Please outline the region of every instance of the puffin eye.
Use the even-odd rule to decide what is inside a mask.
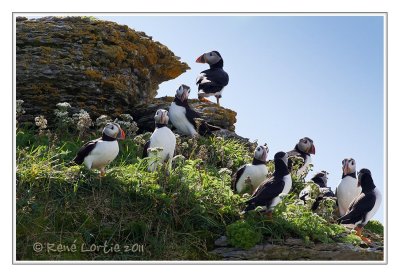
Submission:
[[[210,56],[213,56],[213,53],[211,51]]]

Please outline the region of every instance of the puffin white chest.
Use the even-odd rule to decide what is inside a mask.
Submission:
[[[337,188],[337,199],[339,208],[339,212],[342,217],[346,213],[349,206],[356,196],[357,198],[360,193],[361,193],[361,187],[357,187],[357,179],[350,176],[345,176],[340,183]]]
[[[250,177],[252,186],[252,192],[265,180],[267,179],[268,171],[268,169],[266,165],[262,164],[257,165],[247,164],[245,170],[242,175],[239,179],[236,185],[236,190],[237,188],[238,193],[240,193],[244,190],[246,185],[245,181],[246,181],[247,177]]]
[[[119,152],[119,146],[117,141],[105,141],[101,140],[96,143],[96,145],[94,148],[86,158],[85,156],[84,163],[87,168],[91,169],[92,168],[99,169],[103,168],[113,161],[117,156]]]
[[[157,147],[162,148],[162,151],[158,152],[157,159],[159,162],[163,162],[168,159],[170,160],[173,158],[176,145],[176,138],[173,132],[167,127],[162,127],[155,130],[150,138],[150,143],[149,148],[155,148]],[[158,163],[154,162],[149,166],[150,170],[154,171]],[[149,157],[154,157],[153,152],[149,152]]]
[[[169,110],[169,118],[173,125],[183,134],[193,136],[197,134],[197,133],[194,127],[189,121],[186,116],[186,110],[184,107],[177,105],[173,102],[170,107]]]
[[[306,157],[304,161],[304,165],[298,169],[297,173],[298,175],[302,175],[307,169],[309,164],[310,164],[311,160],[311,156],[310,155],[306,155]]]
[[[285,184],[284,188],[282,192],[284,194],[288,194],[292,187],[292,179],[290,174],[289,174],[285,176],[284,175],[283,180]]]

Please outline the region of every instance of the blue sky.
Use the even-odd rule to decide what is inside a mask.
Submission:
[[[347,157],[355,157],[358,171],[363,167],[371,169],[376,186],[384,193],[384,71],[383,33],[384,18],[380,16],[136,16],[98,17],[126,25],[136,30],[142,31],[164,44],[192,68],[174,80],[160,84],[158,96],[173,96],[178,86],[183,83],[192,87],[191,99],[197,97],[195,81],[198,74],[208,67],[203,64],[196,64],[195,60],[200,54],[217,49],[224,58],[225,68],[230,77],[230,83],[224,90],[220,105],[237,111],[236,132],[240,135],[269,145],[271,159],[276,151],[290,151],[301,137],[307,136],[313,138],[316,148],[316,154],[313,158],[314,170],[308,177],[321,170],[326,170],[330,173],[328,185],[335,189],[341,178],[341,161]],[[375,218],[383,222],[383,203]]]

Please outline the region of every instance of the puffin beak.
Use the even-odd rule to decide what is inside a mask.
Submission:
[[[265,161],[266,159],[267,152],[265,150],[262,155],[262,160]]]
[[[184,91],[181,96],[181,101],[184,102],[188,97],[187,91]]]
[[[203,54],[197,58],[196,61],[198,63],[206,63],[204,56],[204,54]]]
[[[163,112],[160,119],[160,123],[163,124],[164,124],[164,122],[165,116]]]
[[[316,146],[312,145],[310,150],[309,153],[311,154],[315,154],[315,147]]]
[[[125,134],[124,130],[121,128],[120,127],[120,131],[118,135],[117,139],[124,140],[126,135]]]
[[[350,170],[347,162],[345,166],[344,167],[344,171],[343,169],[344,175],[347,175],[348,174]]]

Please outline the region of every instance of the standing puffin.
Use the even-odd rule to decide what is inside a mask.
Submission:
[[[288,152],[287,153],[289,158],[292,157],[299,157],[303,158],[304,161],[301,166],[296,173],[296,175],[301,175],[308,170],[308,166],[311,162],[311,158],[310,154],[315,154],[315,147],[312,139],[308,138],[309,137],[305,137],[301,139],[300,139],[298,143],[296,144],[294,149]],[[292,159],[289,159],[289,170],[293,169],[292,168],[293,163]]]
[[[313,204],[311,208],[314,212],[317,209],[321,201],[326,197],[333,197],[335,196],[330,187],[327,187],[328,175],[329,173],[326,171],[322,171],[318,173],[312,178],[311,179],[312,181],[319,186],[319,194],[315,200],[316,200]],[[309,198],[310,194],[311,187],[309,186],[308,186],[302,190],[299,195],[299,198],[305,202]]]
[[[379,191],[376,187],[373,181],[370,170],[364,168],[359,171],[358,176],[358,186],[361,186],[362,190],[358,197],[355,198],[350,205],[348,210],[345,215],[338,219],[338,222],[342,224],[355,224],[356,235],[360,237],[364,242],[370,243],[370,240],[362,236],[361,233],[362,229],[375,214],[380,206],[382,199],[381,193]]]
[[[275,170],[272,177],[262,182],[253,194],[251,198],[246,202],[247,206],[243,212],[247,212],[254,209],[258,206],[266,206],[266,210],[268,217],[271,217],[273,208],[282,200],[280,196],[281,193],[286,194],[289,192],[292,186],[292,180],[287,166],[288,164],[288,157],[287,153],[283,152],[279,152],[274,155]]]
[[[338,186],[336,190],[336,194],[339,210],[340,216],[343,216],[347,211],[351,202],[360,194],[361,188],[357,185],[356,170],[356,163],[353,158],[347,159],[347,158],[342,161],[342,179]]]
[[[121,128],[119,124],[115,123],[108,123],[104,128],[102,133],[102,137],[88,142],[81,147],[76,156],[73,160],[76,164],[80,164],[84,163],[87,168],[90,169],[94,168],[100,170],[100,177],[103,177],[105,174],[105,167],[113,161],[117,156],[119,152],[119,146],[117,140],[120,139],[122,140],[125,139],[125,132]]]
[[[143,152],[143,157],[153,157],[155,160],[150,163],[148,170],[152,172],[156,170],[158,164],[168,160],[170,163],[174,155],[176,144],[176,138],[174,134],[167,126],[169,119],[168,115],[168,111],[163,109],[159,109],[156,113],[154,118],[156,127],[148,142],[145,144]],[[147,151],[152,148],[162,148],[162,150],[156,153]]]
[[[255,150],[253,159],[252,164],[247,164],[240,167],[237,172],[233,175],[232,189],[237,191],[240,194],[247,190],[247,184],[246,182],[248,178],[250,178],[251,184],[250,192],[253,193],[256,188],[267,178],[268,170],[266,165],[266,161],[268,154],[269,150],[266,144],[263,146],[258,146]]]
[[[199,126],[196,123],[195,119],[201,119],[201,116],[194,110],[189,106],[188,101],[188,97],[190,93],[190,87],[186,85],[182,84],[177,90],[174,100],[171,104],[169,108],[169,116],[172,123],[175,128],[181,133],[185,135],[191,136],[195,136],[198,134],[197,131],[198,130],[202,136],[209,133],[212,131],[220,130],[221,128],[205,123],[207,122],[202,121]]]
[[[209,64],[210,68],[201,72],[197,78],[196,83],[198,86],[198,96],[199,100],[205,102],[209,102],[203,97],[215,96],[217,100],[217,104],[219,105],[219,99],[223,96],[221,96],[223,88],[227,85],[229,81],[229,77],[227,73],[223,69],[223,65],[224,65],[222,57],[218,51],[211,51],[211,52],[203,54],[196,59],[196,63],[205,63]]]

